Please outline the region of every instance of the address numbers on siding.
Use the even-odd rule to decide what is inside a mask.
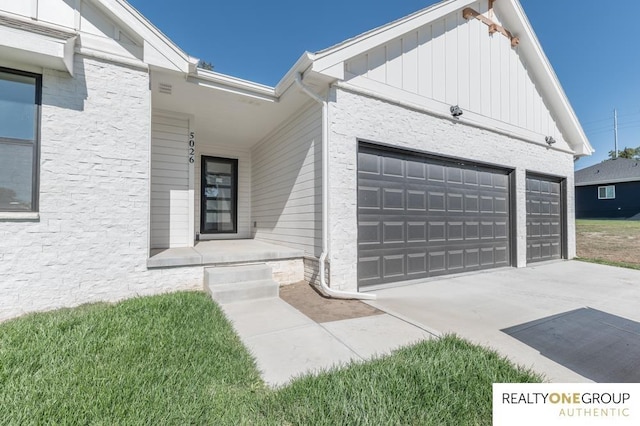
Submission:
[[[195,162],[195,132],[191,132],[189,133],[188,150],[188,160],[190,164],[196,163]]]

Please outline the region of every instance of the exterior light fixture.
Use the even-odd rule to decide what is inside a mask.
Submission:
[[[457,105],[450,107],[450,111],[452,116],[457,118],[463,114],[463,112],[459,106]]]
[[[556,143],[556,140],[551,136],[546,136],[545,138],[545,142],[550,146]]]

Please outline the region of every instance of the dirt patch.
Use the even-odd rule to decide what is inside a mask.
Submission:
[[[580,220],[576,222],[576,233],[577,253],[578,257],[626,263],[640,265],[640,222],[619,220],[599,221]]]
[[[305,282],[299,282],[294,284],[280,287],[280,298],[294,307],[313,320],[319,323],[349,319],[382,314],[383,312],[360,301],[356,300],[348,300],[332,299],[325,297],[320,294],[311,286]]]

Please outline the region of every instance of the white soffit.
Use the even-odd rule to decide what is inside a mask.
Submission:
[[[73,76],[73,61],[76,38],[76,34],[29,22],[0,15],[0,39],[3,43],[0,47],[0,56],[4,59],[68,72]]]

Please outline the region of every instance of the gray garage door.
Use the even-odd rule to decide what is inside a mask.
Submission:
[[[526,184],[527,235],[527,261],[532,262],[549,260],[562,258],[563,226],[562,182],[555,178],[531,175],[527,175]]]
[[[508,171],[424,157],[419,155],[382,150],[368,146],[360,146],[358,158],[358,279],[360,287],[510,265],[510,192]]]

